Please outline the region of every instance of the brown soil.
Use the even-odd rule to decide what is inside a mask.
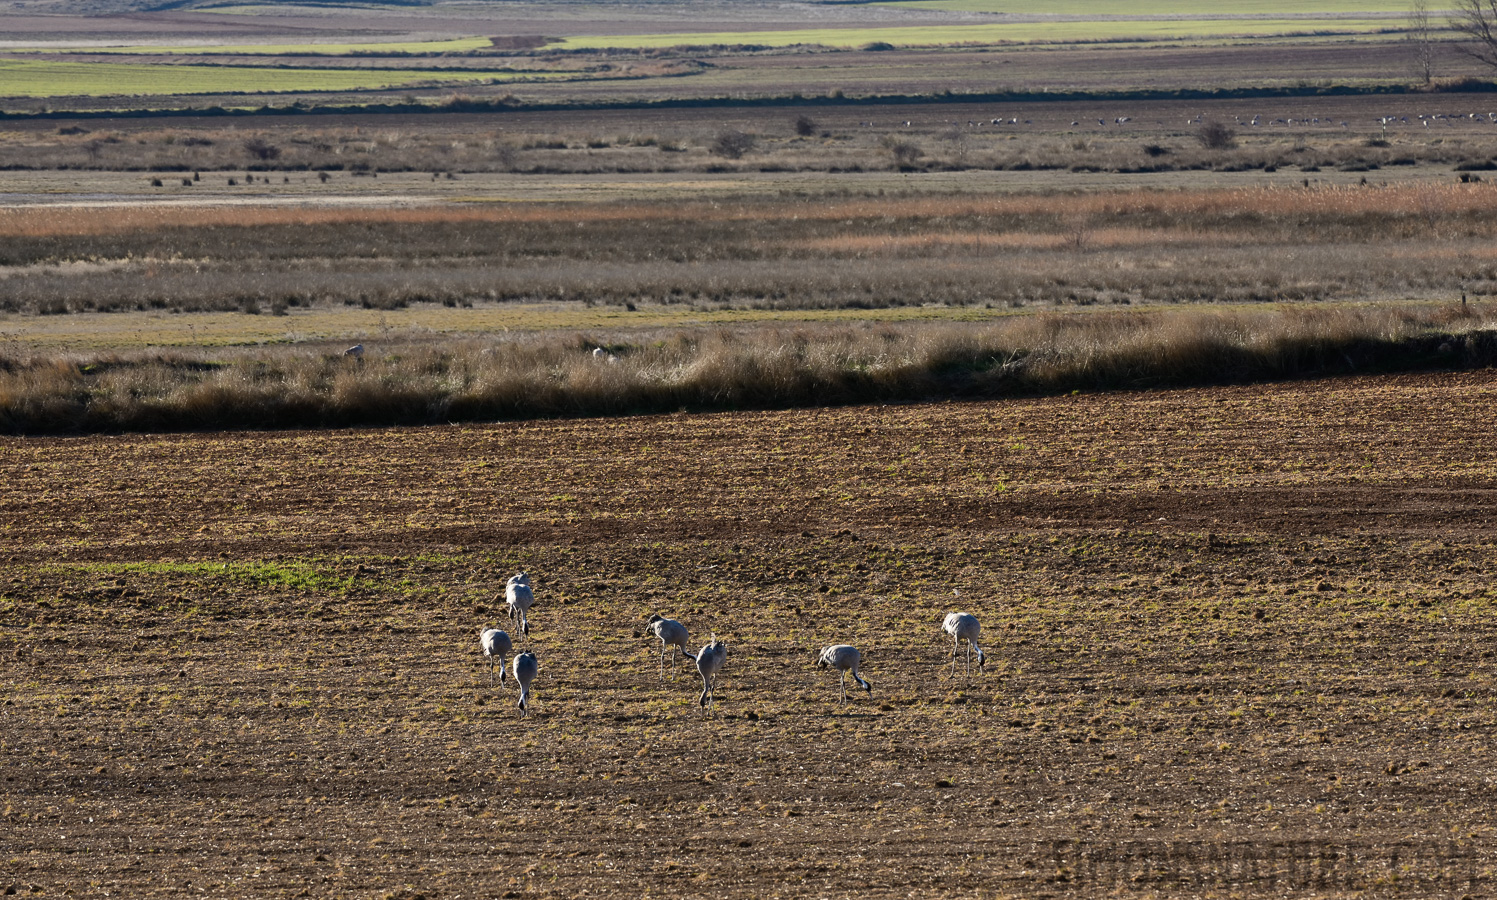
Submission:
[[[405,430],[0,441],[0,886],[24,895],[332,896],[1484,896],[1493,894],[1493,498],[1497,489],[1496,372],[1009,402],[554,422]],[[506,622],[495,592],[519,568],[535,576],[532,641],[541,671],[530,719],[479,662],[477,629]],[[699,712],[695,674],[662,681],[642,620],[655,609],[689,624],[697,647],[714,632],[730,645],[714,717]],[[955,608],[983,619],[988,670],[952,677],[940,619]],[[840,641],[860,646],[874,691],[840,707],[835,674],[813,668],[817,648]]]

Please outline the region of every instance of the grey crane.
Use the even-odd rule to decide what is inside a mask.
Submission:
[[[538,669],[537,657],[531,651],[526,651],[514,657],[513,670],[514,677],[520,688],[520,693],[518,704],[522,718],[528,715],[531,684],[536,676]]]
[[[482,630],[480,636],[480,642],[483,655],[487,661],[490,674],[494,671],[496,658],[498,665],[501,683],[504,683],[506,676],[506,658],[512,651],[513,645],[508,633],[500,629],[488,628]]]
[[[509,618],[517,623],[520,633],[528,638],[529,630],[527,614],[534,601],[534,597],[527,573],[522,572],[508,579],[505,595]]]
[[[689,631],[683,624],[676,620],[665,618],[657,614],[652,614],[648,620],[648,630],[660,640],[660,679],[664,679],[663,666],[668,646],[677,646],[680,655],[673,658],[673,676],[680,658],[693,658],[686,649],[689,639]]]
[[[967,641],[966,667],[970,675],[971,651],[976,650],[979,670],[983,670],[985,663],[985,654],[978,644],[981,630],[980,624],[975,616],[964,612],[952,612],[945,617],[942,630],[953,637],[952,662],[952,673],[954,678],[957,652],[960,641]]]
[[[849,671],[858,684],[871,696],[872,684],[860,676],[858,669],[861,657],[859,649],[849,645],[839,644],[826,647],[820,653],[817,664],[819,668],[835,668],[841,673],[842,703],[847,703],[845,683],[846,676]]]
[[[714,634],[711,642],[704,646],[694,657],[698,671],[702,678],[704,687],[698,704],[710,713],[715,703],[715,681],[725,662],[727,653],[727,644],[718,640]]]

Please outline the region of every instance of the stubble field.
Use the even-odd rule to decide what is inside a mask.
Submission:
[[[1494,891],[1493,548],[1497,372],[1486,370],[967,402],[369,429],[0,438],[0,895],[90,897],[1483,897]],[[462,358],[507,359],[530,331],[560,348],[537,395],[570,378],[594,384],[676,344],[783,345],[726,373],[787,404],[805,371],[774,363],[857,335],[892,346],[1009,321],[1042,331],[1163,319],[1159,306],[1184,306],[1169,347],[1075,340],[1081,367],[1162,358],[1160,384],[1244,380],[1232,354],[1263,336],[1243,323],[1300,321],[1275,347],[1329,347],[1357,373],[1380,370],[1323,339],[1367,303],[1423,354],[1415,367],[1482,365],[1492,292],[1497,123],[1485,93],[1311,94],[1334,87],[1400,89],[1417,75],[1404,35],[1035,46],[543,51],[541,36],[936,25],[978,13],[852,5],[539,5],[278,15],[180,10],[100,18],[109,4],[42,1],[5,18],[15,42],[54,42],[46,58],[120,62],[85,50],[122,35],[223,44],[443,40],[480,30],[499,39],[477,57],[139,56],[186,73],[186,62],[581,74],[475,86],[237,94],[199,78],[123,99],[77,83],[4,103],[7,112],[395,103],[433,113],[7,119],[1,138],[0,405],[47,393],[110,411],[160,400],[159,367],[203,381],[237,365],[268,384],[273,367],[296,357],[362,403],[421,378],[460,381]],[[522,568],[535,579],[536,704],[528,719],[478,655],[479,628],[503,625],[502,580]],[[657,611],[729,644],[714,716],[702,714],[694,672],[663,678],[644,620]],[[982,618],[987,671],[954,672],[939,621],[954,609]],[[835,675],[813,667],[819,647],[857,644],[874,691],[840,705]],[[1444,90],[1487,73],[1440,39],[1428,72]],[[1114,92],[1264,88],[1304,95],[1131,100]],[[215,420],[249,425],[228,388]],[[1069,102],[1013,98],[1092,91]]]
[[[0,883],[24,896],[602,896],[1483,896],[1492,890],[1492,507],[1496,378],[1487,371],[1174,392],[774,413],[566,421],[429,429],[6,440],[0,447],[0,793],[5,834]],[[520,568],[537,582],[532,640],[541,668],[534,714],[525,720],[477,656],[477,629],[505,621],[494,594]],[[657,609],[730,646],[715,717],[700,714],[693,676],[662,680],[642,620]],[[938,622],[952,608],[981,616],[990,661],[985,673],[952,677]],[[816,648],[842,640],[862,647],[874,694],[839,708],[835,676],[812,667]]]

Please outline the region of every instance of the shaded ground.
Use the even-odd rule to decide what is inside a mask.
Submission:
[[[0,806],[5,835],[0,882],[24,894],[403,896],[911,896],[1480,896],[1493,892],[1492,519],[1497,457],[1490,414],[1497,376],[1486,372],[1015,402],[533,423],[439,429],[0,441]],[[526,721],[477,658],[477,628],[505,622],[495,591],[521,567],[537,582],[532,641],[542,664],[534,716]],[[660,681],[642,620],[655,609],[683,619],[699,644],[713,631],[731,647],[715,719],[698,713],[693,677]],[[988,671],[952,678],[938,622],[958,607],[984,621]],[[873,693],[839,709],[834,677],[811,666],[817,647],[842,640],[862,647]]]

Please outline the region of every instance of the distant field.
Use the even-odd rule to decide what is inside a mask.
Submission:
[[[247,66],[170,66],[17,60],[0,60],[0,92],[7,96],[28,97],[199,94],[252,92],[269,93],[364,90],[422,84],[489,82],[554,75],[485,71],[468,72],[405,70],[367,70],[251,67]]]
[[[1109,17],[1169,16],[1245,18],[1255,16],[1298,16],[1387,14],[1403,16],[1408,14],[1411,5],[1405,0],[1318,0],[1308,3],[1285,2],[1281,0],[1245,0],[1231,4],[1229,8],[1212,9],[1194,0],[1129,0],[1099,4],[1093,0],[955,0],[892,0],[874,5],[916,9],[985,12],[1022,16],[1078,16],[1090,18]]]
[[[900,27],[799,29],[792,30],[581,36],[558,41],[556,45],[568,49],[609,48],[652,48],[743,44],[781,47],[805,44],[838,47],[859,47],[881,42],[899,46],[922,46],[971,43],[1048,43],[1138,40],[1214,39],[1243,36],[1272,37],[1292,35],[1359,34],[1382,32],[1394,24],[1385,18],[1348,18],[1114,19],[1090,21],[1040,21],[998,24]]]
[[[448,40],[432,41],[348,43],[240,44],[181,46],[163,46],[133,43],[110,47],[84,47],[60,50],[48,49],[48,52],[73,52],[93,54],[170,55],[212,55],[217,54],[278,56],[293,55],[342,56],[361,54],[422,54],[471,51],[491,47],[488,37],[466,37]]]
[[[947,307],[907,307],[896,309],[823,309],[815,310],[715,309],[649,305],[634,313],[621,306],[592,306],[559,302],[555,303],[509,303],[465,309],[430,306],[384,310],[344,307],[296,309],[279,316],[222,312],[182,315],[160,312],[93,313],[41,317],[0,313],[0,343],[13,349],[86,351],[109,350],[121,351],[157,347],[198,348],[333,341],[396,341],[402,345],[450,335],[539,331],[666,329],[742,325],[848,324],[882,322],[985,322],[1014,315],[1014,310]]]

